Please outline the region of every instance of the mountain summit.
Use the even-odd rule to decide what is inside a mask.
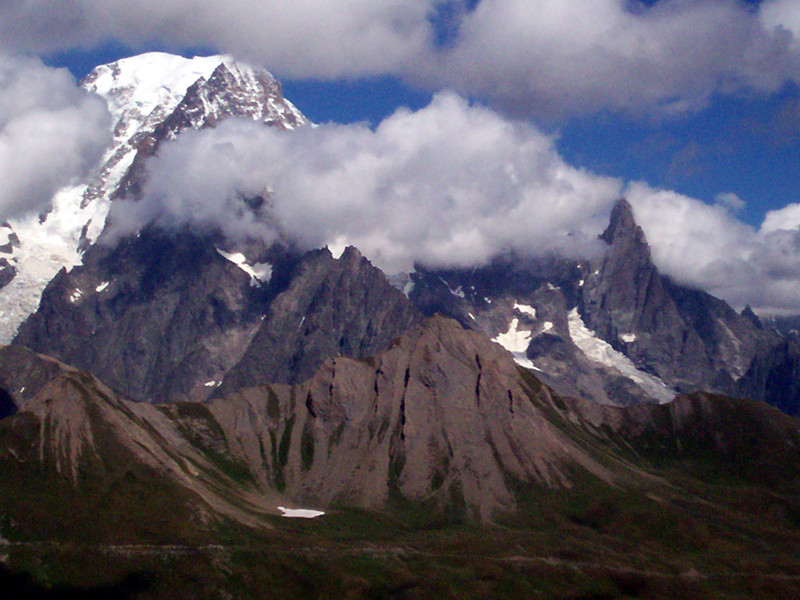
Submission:
[[[10,342],[23,319],[35,311],[43,288],[62,267],[70,267],[82,263],[83,253],[102,233],[112,198],[138,191],[143,181],[144,163],[163,142],[175,138],[183,129],[212,127],[228,117],[250,118],[271,126],[290,129],[307,123],[307,119],[283,96],[279,82],[266,70],[250,67],[225,56],[187,58],[154,52],[128,58],[97,67],[82,80],[81,85],[87,92],[100,95],[106,102],[112,117],[113,143],[88,179],[61,190],[54,196],[50,213],[8,224],[8,233],[15,241],[4,254],[0,266],[0,300],[6,309],[0,313],[0,342]]]
[[[293,129],[308,121],[282,94],[280,85],[268,72],[243,65],[227,57],[186,58],[150,53],[95,68],[82,82],[85,89],[104,97],[114,118],[114,143],[91,179],[57,195],[52,212],[31,223],[9,223],[0,281],[10,281],[0,292],[7,308],[0,318],[0,342],[19,332],[17,341],[92,371],[116,390],[141,400],[198,399],[257,383],[295,383],[311,375],[325,358],[340,355],[364,358],[379,351],[422,317],[442,313],[507,348],[522,367],[535,370],[560,393],[617,405],[671,401],[676,392],[761,390],[755,397],[774,397],[768,377],[751,373],[748,385],[740,383],[755,359],[778,347],[782,337],[709,295],[661,275],[630,203],[621,199],[612,210],[608,227],[599,237],[606,251],[594,260],[575,260],[553,255],[535,257],[504,254],[480,269],[418,269],[404,280],[402,293],[353,249],[337,260],[326,251],[301,252],[286,238],[276,244],[252,243],[246,255],[216,234],[148,230],[109,249],[95,246],[113,199],[139,197],[147,178],[147,159],[185,130],[213,127],[228,117],[248,118],[276,128]],[[60,267],[76,267],[54,277]],[[36,311],[23,328],[18,325]]]

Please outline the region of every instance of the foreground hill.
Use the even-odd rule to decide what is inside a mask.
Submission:
[[[198,597],[257,597],[267,584],[277,597],[363,597],[409,594],[413,597],[497,597],[540,593],[566,597],[748,597],[790,597],[798,591],[800,423],[763,404],[703,395],[681,397],[671,404],[616,408],[557,396],[498,346],[442,317],[428,320],[394,342],[390,349],[365,361],[332,357],[304,384],[256,386],[203,404],[154,405],[123,400],[91,375],[13,345],[0,351],[0,381],[10,416],[0,420],[0,530],[8,566],[35,575],[32,585],[60,583],[104,587],[137,571],[145,589],[138,597],[166,597],[177,589],[199,589]],[[327,514],[301,523],[276,516],[286,506],[320,509]]]

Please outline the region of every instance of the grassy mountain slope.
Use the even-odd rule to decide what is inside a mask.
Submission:
[[[0,384],[19,410],[0,422],[0,558],[9,568],[0,578],[41,597],[113,597],[170,598],[269,597],[434,598],[540,597],[577,598],[795,598],[800,590],[800,510],[798,476],[799,422],[767,406],[706,395],[685,396],[670,405],[617,409],[553,395],[532,373],[518,368],[503,350],[446,319],[436,318],[397,340],[390,350],[369,360],[331,359],[304,385],[252,387],[208,404],[142,405],[120,399],[92,376],[14,346],[0,351]],[[328,514],[314,520],[281,519],[277,505],[323,507]]]

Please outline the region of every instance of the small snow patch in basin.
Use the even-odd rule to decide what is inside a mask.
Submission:
[[[308,509],[294,509],[278,506],[277,508],[282,512],[282,516],[286,518],[316,518],[325,514],[323,511],[320,511]]]

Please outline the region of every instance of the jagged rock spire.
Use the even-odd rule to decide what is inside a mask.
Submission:
[[[636,222],[632,206],[625,198],[618,200],[612,209],[608,227],[599,237],[613,248],[610,255],[624,255],[627,262],[631,259],[631,254],[636,258],[638,262],[650,264],[651,260],[650,248],[643,230]]]
[[[601,235],[600,237],[609,244],[613,244],[619,237],[629,237],[632,232],[637,232],[642,230],[637,225],[633,213],[633,208],[627,200],[623,198],[617,201],[612,210],[608,227]]]
[[[705,366],[701,343],[695,334],[683,335],[687,328],[675,303],[667,291],[662,277],[653,262],[644,231],[635,221],[633,209],[628,200],[620,199],[611,212],[609,226],[599,237],[610,246],[604,258],[595,266],[584,288],[580,307],[586,324],[604,339],[627,354],[636,364],[666,380],[675,381],[675,364],[682,365],[686,357],[693,357],[696,366]]]

